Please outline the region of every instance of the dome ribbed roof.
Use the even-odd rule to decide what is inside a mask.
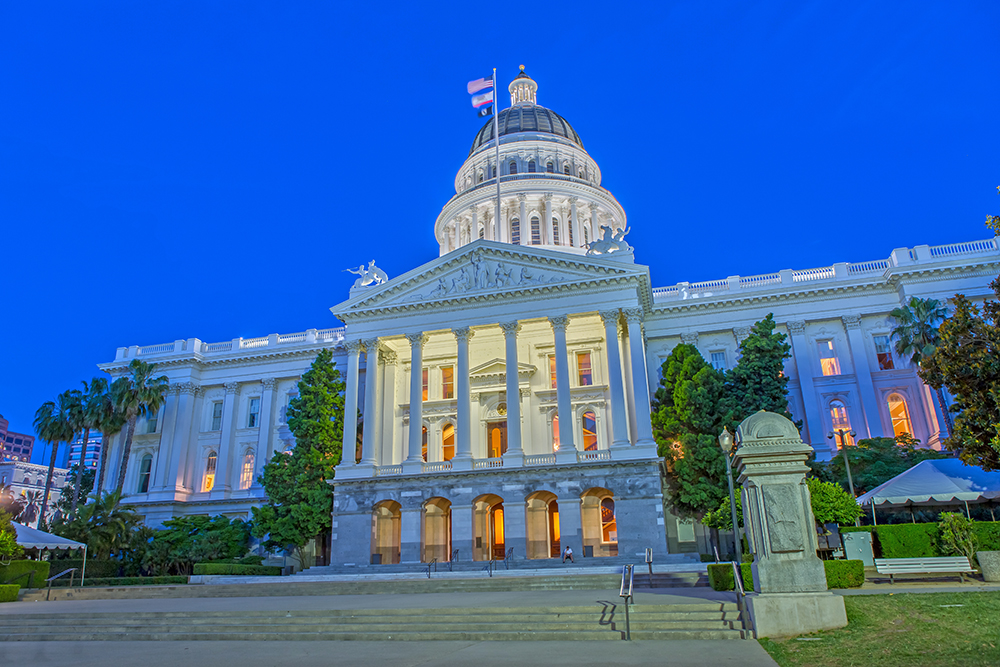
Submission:
[[[547,108],[532,104],[520,104],[501,111],[498,118],[500,136],[524,132],[548,133],[568,139],[583,148],[582,140],[569,123],[557,113]],[[470,156],[481,147],[493,140],[494,121],[490,119],[477,134],[469,153]]]

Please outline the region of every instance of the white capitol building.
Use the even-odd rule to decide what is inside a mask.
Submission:
[[[161,413],[136,429],[124,491],[152,526],[180,514],[221,514],[244,517],[265,497],[255,478],[272,454],[295,445],[285,421],[285,408],[318,350],[330,347],[347,382],[346,415],[361,409],[365,424],[358,456],[351,458],[358,435],[353,423],[344,424],[344,461],[337,467],[331,551],[333,564],[446,561],[457,549],[460,560],[485,560],[513,548],[518,557],[549,558],[566,546],[587,557],[708,550],[702,527],[674,518],[665,507],[660,464],[652,435],[649,403],[665,358],[679,342],[694,344],[712,365],[729,368],[752,324],[771,312],[794,349],[788,364],[790,411],[804,422],[802,436],[824,459],[837,449],[826,436],[834,427],[854,429],[860,438],[907,432],[933,446],[943,436],[940,415],[912,365],[891,350],[889,312],[913,296],[945,300],[960,292],[977,299],[989,294],[987,283],[1000,272],[1000,248],[996,239],[896,249],[877,260],[763,274],[657,288],[633,255],[655,250],[628,246],[626,212],[601,183],[601,172],[566,119],[536,103],[537,84],[522,72],[509,86],[513,106],[499,112],[501,197],[498,220],[494,121],[481,129],[455,179],[456,192],[434,223],[441,256],[381,284],[353,287],[348,299],[330,309],[347,326],[210,343],[194,338],[156,345],[123,347],[101,368],[117,378],[135,357],[154,363],[172,387]],[[123,437],[118,436],[109,455],[108,479],[116,479]],[[585,244],[603,239],[606,253],[588,256]]]

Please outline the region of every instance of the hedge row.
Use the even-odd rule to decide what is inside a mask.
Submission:
[[[856,588],[862,586],[865,581],[864,563],[860,560],[825,560],[824,564],[828,589]]]
[[[148,585],[167,585],[188,584],[188,578],[184,576],[127,577],[93,578],[88,576],[85,580],[84,587],[91,587],[143,586]],[[70,581],[68,577],[53,582],[53,587],[69,587]],[[76,577],[73,582],[74,588],[80,585],[79,577]]]
[[[18,600],[20,585],[16,584],[9,584],[5,585],[0,585],[0,603],[7,602],[13,602]]]
[[[254,576],[280,576],[282,568],[277,566],[250,565],[246,565],[212,562],[198,563],[193,566],[193,575],[231,575]]]
[[[86,564],[86,574],[87,578],[93,577],[98,578],[107,578],[118,577],[121,569],[121,562],[117,560],[103,559],[87,559]],[[52,561],[53,572],[57,573],[70,568],[78,568],[77,577],[83,568],[83,559],[60,559]]]
[[[733,568],[731,563],[720,563],[718,564],[708,564],[708,570],[709,582],[712,588],[717,591],[725,591],[734,590],[734,577]],[[743,582],[743,587],[745,592],[753,590],[753,580],[751,567],[751,563],[742,563],[741,567]]]
[[[24,560],[12,561],[7,565],[0,564],[0,584],[12,582],[24,588],[28,588],[29,577],[21,577],[24,573],[35,571],[31,584],[37,588],[45,587],[45,581],[50,575],[50,562],[46,561]]]
[[[943,556],[939,544],[939,531],[937,523],[922,523],[918,524],[890,524],[878,526],[844,527],[840,528],[841,533],[864,531],[873,532],[877,539],[877,548],[882,558],[922,558]],[[1000,550],[1000,522],[988,522],[974,521],[972,525],[978,544],[978,550],[991,551]]]

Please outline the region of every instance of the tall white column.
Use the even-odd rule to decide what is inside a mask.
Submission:
[[[509,225],[510,213],[509,208],[503,206],[501,201],[501,218],[496,221],[496,240],[500,242],[507,243],[511,243],[510,230],[510,223]]]
[[[790,334],[792,349],[799,381],[806,421],[806,431],[811,445],[815,448],[822,447],[825,441],[823,431],[823,425],[817,403],[809,354],[809,345],[805,333],[805,321],[788,321],[786,325]]]
[[[156,455],[154,468],[150,477],[151,484],[149,488],[150,492],[162,491],[169,482],[169,464],[173,449],[173,443],[178,411],[180,389],[178,385],[171,385],[165,397],[161,433]],[[81,462],[86,452],[86,443],[84,443],[81,456]]]
[[[453,465],[453,469],[471,469],[472,453],[471,436],[472,430],[471,407],[471,385],[469,373],[469,344],[474,334],[470,327],[453,328],[457,343],[457,366],[456,370],[457,378],[457,408],[456,449]]]
[[[258,442],[255,455],[253,477],[251,481],[251,488],[261,488],[258,478],[262,472],[263,467],[271,457],[271,443],[275,387],[277,380],[273,377],[262,378],[262,393],[259,417],[259,423]]]
[[[871,369],[865,347],[864,335],[861,326],[861,315],[847,315],[842,317],[848,336],[855,374],[857,381],[864,411],[865,426],[869,437],[883,437],[882,424],[872,376]]]
[[[575,420],[571,404],[571,391],[569,375],[569,365],[566,334],[566,329],[569,319],[567,315],[561,315],[548,318],[554,332],[555,350],[556,380],[559,444],[558,459],[575,463],[577,452],[576,445],[574,440]]]
[[[621,360],[618,336],[618,330],[619,310],[614,310],[600,311],[600,316],[604,324],[605,328],[608,368],[609,374],[609,386],[611,394],[611,414],[613,441],[611,447],[626,447],[630,445],[627,429],[627,421],[621,366]]]
[[[409,430],[408,450],[405,462],[415,466],[422,463],[422,432],[423,427],[422,410],[423,397],[422,392],[422,348],[426,340],[426,335],[422,333],[405,335],[411,346]]]
[[[578,216],[577,203],[579,198],[575,197],[570,197],[571,210],[570,214],[571,218],[571,224],[573,229],[574,243],[576,247],[582,247],[584,242],[581,227]]]
[[[174,429],[174,434],[170,447],[170,460],[167,470],[167,477],[165,483],[165,490],[176,493],[185,491],[185,469],[188,465],[188,452],[190,445],[196,404],[195,399],[196,391],[200,388],[192,383],[179,383],[178,390],[177,420]]]
[[[363,421],[364,419],[361,465],[376,465],[375,448],[376,437],[378,429],[377,425],[379,417],[377,408],[378,370],[378,364],[377,360],[379,345],[377,338],[363,340],[366,351],[366,379]]]
[[[382,424],[380,442],[380,465],[392,465],[398,463],[402,460],[402,454],[397,455],[395,446],[397,441],[395,426],[396,402],[396,379],[397,353],[385,347],[380,353],[380,363],[382,371]]]
[[[347,376],[345,384],[345,400],[341,467],[350,467],[356,465],[356,456],[358,400],[359,364],[360,351],[363,345],[360,340],[349,340],[343,343],[348,353],[347,360]]]
[[[471,225],[467,242],[472,242],[478,239],[478,212],[476,206],[470,207],[471,221]]]
[[[543,197],[544,203],[544,219],[541,226],[542,234],[542,244],[556,244],[552,232],[552,193],[545,193]]]
[[[602,236],[600,228],[599,209],[599,204],[592,202],[589,206],[591,213],[591,233],[594,237],[590,239],[592,241]]]
[[[521,410],[518,365],[517,334],[520,330],[520,324],[515,321],[499,324],[505,336],[505,348],[506,362],[505,367],[506,383],[507,425],[507,451],[504,458],[517,459],[523,456],[521,432]]]
[[[217,470],[211,496],[226,495],[232,490],[233,459],[233,442],[235,431],[235,420],[237,416],[240,388],[240,382],[228,382],[224,384],[225,392],[223,407],[220,445],[217,460]]]
[[[531,245],[531,230],[529,222],[526,219],[526,195],[520,192],[517,196],[519,204],[520,245]]]
[[[623,311],[628,325],[628,334],[635,403],[637,442],[636,447],[652,447],[655,452],[656,444],[652,431],[651,418],[651,404],[649,390],[649,384],[645,354],[645,344],[642,333],[642,322],[644,317],[643,308],[628,308]]]

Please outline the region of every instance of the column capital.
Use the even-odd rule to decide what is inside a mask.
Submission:
[[[592,213],[596,213],[600,208],[599,204],[595,202],[591,202],[589,205],[589,209],[590,207]]]
[[[367,354],[372,355],[377,354],[380,347],[378,337],[374,337],[372,338],[362,339],[362,343],[364,347]]]
[[[553,193],[549,192],[543,194],[543,200],[546,202],[551,202],[553,198]]]
[[[569,315],[556,315],[548,318],[553,330],[560,330],[565,331],[568,324],[569,319]]]
[[[528,196],[524,193],[518,193],[516,196],[518,201],[521,202],[525,202]]]
[[[749,326],[743,326],[741,327],[734,327],[733,329],[734,335],[738,344],[742,343],[751,334],[752,328]]]
[[[364,346],[361,340],[355,339],[343,341],[343,345],[349,354],[355,354],[359,353]]]
[[[237,395],[240,393],[240,389],[241,383],[237,382],[228,382],[224,384],[225,391],[227,395]]]
[[[570,196],[569,198],[568,196],[568,201],[570,204],[575,206],[578,201],[579,201],[579,197],[574,196]]]
[[[404,336],[409,342],[412,348],[418,347],[422,348],[427,339],[427,335],[422,332],[414,333],[404,334]]]
[[[179,393],[189,394],[193,395],[197,393],[201,388],[197,384],[189,382],[182,382],[174,385]]]
[[[861,315],[853,314],[855,315],[844,315],[842,319],[847,329],[856,329],[860,330],[861,326]]]
[[[516,321],[512,321],[514,322],[499,323],[499,326],[502,330],[506,337],[507,336],[516,335],[521,329],[520,323]]]
[[[167,393],[175,395],[175,396],[180,394],[182,390],[180,384],[176,383],[168,385]]]
[[[805,333],[805,322],[801,320],[794,320],[786,322],[786,326],[789,332],[794,335],[801,335]]]
[[[623,313],[626,320],[630,323],[636,322],[641,323],[644,321],[644,310],[640,307],[636,307],[634,308],[627,308],[623,309]]]
[[[461,327],[452,329],[452,331],[458,341],[465,342],[469,342],[474,336],[475,332],[469,327]]]
[[[384,347],[379,350],[378,357],[378,363],[384,365],[395,365],[398,360],[398,356],[396,352]]]
[[[475,205],[471,205],[468,207],[468,211],[470,215],[476,215],[477,213],[477,206]]]
[[[265,390],[273,390],[277,382],[277,378],[271,377],[266,377],[261,380],[261,384]]]
[[[681,333],[681,339],[682,343],[691,345],[696,346],[698,345],[699,336],[698,332],[689,332],[687,333]]]
[[[617,309],[612,310],[603,310],[599,312],[599,314],[604,324],[606,325],[610,322],[618,323],[621,312]]]

